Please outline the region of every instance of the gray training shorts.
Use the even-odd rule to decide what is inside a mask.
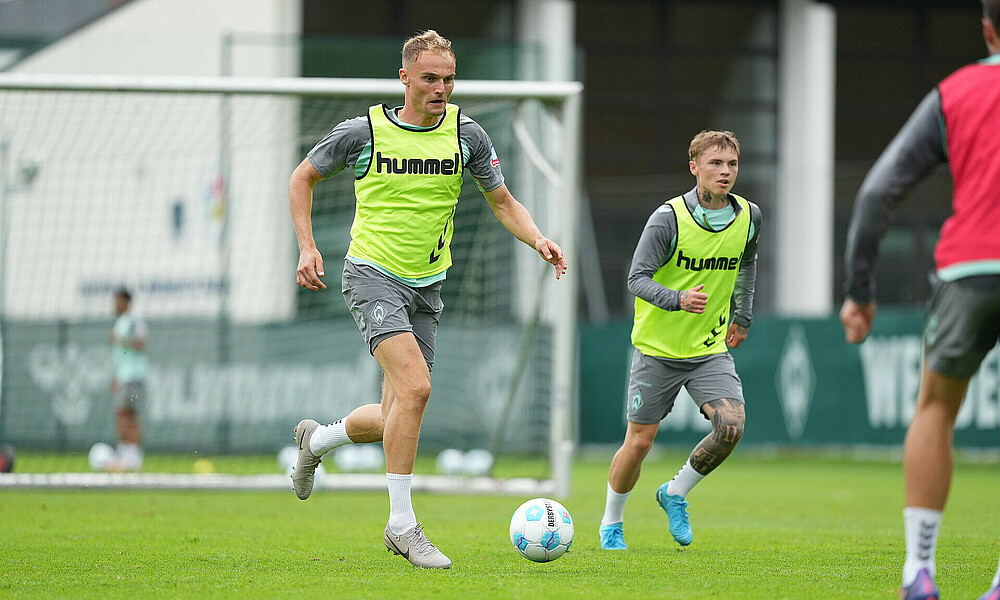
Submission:
[[[141,381],[120,382],[117,393],[113,397],[116,410],[123,409],[129,409],[139,413],[144,404],[146,395],[145,384]]]
[[[441,296],[443,280],[421,288],[411,287],[384,274],[373,267],[345,260],[342,278],[342,292],[347,305],[372,354],[381,341],[404,332],[413,333],[429,369],[433,367],[436,336],[439,322],[444,306]]]
[[[935,275],[931,275],[932,290],[928,300],[928,311],[924,327],[924,353],[927,366],[931,370],[957,379],[966,380],[972,377],[987,354],[1000,340],[1000,275],[977,276],[964,278],[949,282],[942,281]]]
[[[693,359],[672,359],[646,356],[634,347],[626,398],[626,413],[628,421],[640,424],[658,423],[668,415],[682,386],[686,388],[691,397],[700,407],[706,403],[723,398],[744,403],[742,383],[736,372],[734,361],[730,353],[726,352]]]

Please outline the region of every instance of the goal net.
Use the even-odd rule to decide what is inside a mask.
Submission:
[[[317,185],[312,216],[317,243],[324,257],[328,290],[313,293],[294,285],[298,253],[287,204],[287,178],[309,149],[342,120],[364,114],[372,103],[402,104],[402,85],[393,80],[76,77],[0,74],[0,448],[14,457],[12,474],[0,474],[0,485],[134,485],[158,487],[291,487],[286,472],[293,427],[303,417],[328,423],[380,397],[382,373],[367,349],[340,294],[340,272],[355,211],[351,168]],[[437,343],[432,396],[424,418],[414,486],[427,489],[566,494],[575,430],[575,272],[556,283],[549,267],[499,225],[473,179],[467,176],[455,217],[454,260],[443,289],[445,308]],[[571,83],[459,81],[453,101],[486,128],[502,161],[507,184],[545,232],[574,256],[579,145],[579,84]],[[141,472],[118,474],[95,470],[90,450],[117,442],[113,400],[109,392],[113,292],[123,285],[133,293],[133,310],[149,325],[147,397],[139,412],[145,458]],[[318,488],[385,486],[380,446],[339,448],[325,458]]]

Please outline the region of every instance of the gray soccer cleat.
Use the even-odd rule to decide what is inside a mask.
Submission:
[[[295,440],[298,450],[298,456],[291,476],[293,487],[298,498],[302,500],[309,498],[313,489],[315,472],[322,459],[318,456],[314,455],[310,449],[309,442],[314,431],[319,427],[319,423],[310,419],[304,419],[294,428]]]
[[[430,542],[422,531],[422,526],[419,522],[414,528],[401,535],[393,534],[387,524],[384,534],[384,542],[389,552],[402,556],[415,566],[423,568],[437,568],[446,569],[451,567],[451,561]]]

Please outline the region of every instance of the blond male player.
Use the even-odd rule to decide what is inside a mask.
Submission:
[[[311,222],[312,188],[320,181],[350,166],[355,177],[356,211],[342,277],[342,293],[369,348],[385,374],[381,402],[359,406],[345,418],[325,426],[307,418],[294,427],[299,454],[291,480],[299,499],[308,499],[313,487],[314,473],[322,455],[342,444],[384,442],[390,513],[384,536],[385,547],[421,568],[449,568],[452,562],[429,541],[415,517],[409,493],[423,414],[430,396],[436,331],[443,308],[440,291],[450,264],[454,213],[466,170],[476,178],[497,219],[518,239],[536,250],[542,258],[554,266],[557,279],[567,270],[561,247],[541,234],[528,211],[508,192],[493,146],[483,128],[448,101],[455,86],[456,58],[449,41],[431,30],[405,41],[399,78],[405,87],[403,107],[371,106],[367,115],[344,121],[314,147],[291,176],[289,192],[291,212],[300,249],[296,283],[310,290],[325,289],[323,260],[314,240]]]
[[[682,547],[693,541],[685,499],[691,489],[729,456],[743,435],[745,417],[742,385],[728,349],[737,347],[746,339],[751,322],[756,269],[756,251],[761,221],[760,208],[731,192],[738,173],[740,148],[737,138],[729,131],[702,131],[689,143],[689,170],[696,178],[696,187],[660,206],[648,220],[635,250],[628,278],[628,290],[636,296],[632,342],[634,347],[626,398],[627,428],[624,443],[612,459],[607,488],[606,507],[599,531],[602,549],[624,550],[623,508],[639,477],[642,462],[651,448],[661,422],[669,413],[683,385],[712,425],[712,431],[698,444],[675,477],[657,488],[655,497],[668,516],[670,533]],[[730,318],[730,299],[735,297],[736,313]]]

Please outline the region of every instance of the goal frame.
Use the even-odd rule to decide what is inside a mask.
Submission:
[[[514,81],[460,80],[455,87],[454,101],[502,99],[516,101],[540,100],[560,127],[559,164],[547,165],[534,147],[522,145],[526,155],[556,188],[555,208],[560,228],[549,234],[560,244],[571,268],[553,288],[546,304],[552,306],[553,349],[549,432],[551,480],[499,480],[426,475],[415,476],[415,488],[433,491],[528,494],[541,493],[564,497],[570,494],[572,463],[576,445],[577,369],[577,247],[581,169],[582,83],[570,81]],[[134,93],[202,93],[238,96],[243,94],[352,99],[402,95],[402,85],[398,79],[277,77],[271,78],[147,76],[0,73],[0,91],[103,92]],[[201,488],[232,487],[276,487],[279,481],[268,476],[228,476],[211,478],[157,474],[94,474],[0,474],[0,486],[50,486],[61,487],[116,486]],[[7,194],[12,187],[8,152],[0,145],[0,237],[5,239],[9,221],[6,216]],[[350,489],[384,487],[384,480],[362,477],[329,475],[325,487]],[[0,280],[0,322],[4,317],[4,286]],[[0,243],[0,272],[6,264],[5,244]],[[0,328],[0,356],[4,349]]]

